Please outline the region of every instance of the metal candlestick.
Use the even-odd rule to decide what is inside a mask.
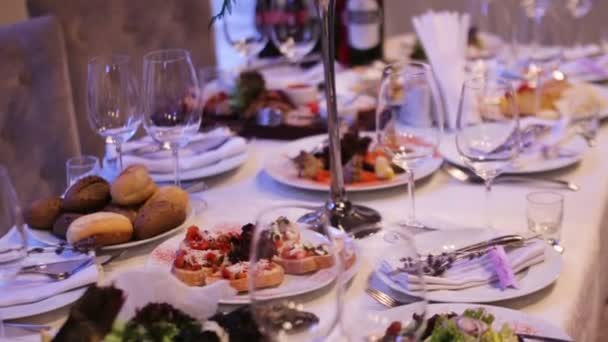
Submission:
[[[319,220],[323,212],[327,212],[332,226],[347,232],[351,232],[358,236],[364,236],[379,230],[378,225],[381,219],[380,213],[368,207],[353,204],[346,198],[341,153],[341,147],[335,85],[335,70],[334,66],[335,56],[334,28],[335,16],[335,0],[317,0],[317,9],[321,22],[322,57],[325,77],[325,89],[327,108],[330,160],[331,183],[330,188],[330,198],[322,209],[317,212],[306,215],[301,220],[311,223]]]

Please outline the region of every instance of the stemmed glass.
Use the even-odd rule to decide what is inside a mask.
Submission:
[[[271,5],[272,12],[274,15],[270,24],[271,30],[271,38],[273,43],[289,61],[296,63],[313,50],[320,36],[320,21],[316,13],[316,6],[314,0],[272,0]]]
[[[593,0],[566,0],[566,7],[569,12],[573,17],[575,21],[575,26],[574,47],[579,46],[582,39],[582,35],[583,19],[591,10],[593,6]]]
[[[130,139],[136,132],[142,120],[143,116],[138,105],[139,97],[137,83],[131,67],[129,56],[123,55],[93,57],[88,63],[87,76],[87,105],[89,122],[93,130],[106,139],[106,141],[115,145],[118,158],[119,171],[123,170],[122,153],[122,144]]]
[[[340,331],[335,331],[342,315],[342,300],[344,283],[343,270],[352,264],[352,249],[338,229],[330,228],[327,217],[321,217],[314,225],[298,222],[298,218],[318,207],[296,204],[288,204],[266,208],[258,214],[250,251],[250,282],[249,289],[252,312],[262,334],[270,341],[318,341],[334,339]],[[286,275],[281,286],[294,293],[309,292],[310,287],[318,286],[323,289],[307,297],[275,298],[278,290],[271,288],[258,288],[261,277],[268,272],[277,272],[277,265],[269,267],[269,261],[273,259],[274,254],[284,260],[282,269],[289,274],[298,269],[308,272],[297,277]],[[316,265],[324,265],[321,269],[311,270],[295,267],[296,259],[300,254],[313,255],[323,260]],[[292,316],[288,322],[282,322],[279,318]]]
[[[223,18],[223,29],[225,37],[228,42],[240,55],[246,59],[247,69],[251,66],[253,57],[259,53],[267,44],[269,39],[266,31],[265,18],[266,12],[265,0],[236,1],[232,3],[232,9],[231,13]]]
[[[378,148],[384,151],[392,162],[405,170],[408,177],[408,190],[411,207],[408,217],[402,224],[407,227],[420,228],[425,226],[416,219],[415,208],[414,172],[416,167],[434,155],[439,144],[443,126],[443,118],[442,103],[432,71],[429,65],[423,63],[413,62],[389,65],[385,70],[379,93],[376,121],[377,140]]]
[[[22,212],[16,193],[9,176],[7,170],[4,166],[0,165],[0,291],[2,291],[3,286],[8,284],[21,270],[23,261],[27,255],[27,243]],[[0,339],[4,337],[2,318],[0,315]]]
[[[519,115],[515,102],[515,93],[511,84],[507,81],[498,78],[488,77],[476,77],[464,82],[462,89],[457,118],[456,146],[459,153],[467,167],[484,180],[486,191],[486,208],[485,212],[487,224],[491,228],[490,215],[490,198],[492,182],[497,176],[503,172],[518,155],[521,145],[520,140]]]
[[[149,135],[165,149],[170,149],[173,155],[175,184],[180,186],[179,149],[187,145],[191,139],[199,130],[201,123],[200,94],[197,76],[188,51],[180,49],[152,51],[144,56],[142,104],[145,116],[144,126]]]

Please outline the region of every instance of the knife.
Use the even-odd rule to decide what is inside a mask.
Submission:
[[[571,339],[564,339],[552,337],[543,336],[531,334],[522,333],[518,333],[517,335],[520,339],[527,340],[531,340],[549,342],[573,342],[573,340]]]

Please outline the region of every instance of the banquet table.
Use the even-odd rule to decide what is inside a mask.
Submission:
[[[565,197],[565,213],[562,238],[565,249],[562,273],[554,285],[529,296],[496,304],[538,316],[564,329],[577,341],[597,341],[601,330],[602,313],[607,296],[607,276],[602,272],[608,268],[608,250],[605,243],[607,229],[604,222],[608,222],[608,158],[601,157],[608,154],[608,127],[602,127],[596,147],[589,150],[583,160],[575,166],[540,176],[565,178],[578,184],[581,188],[578,192],[562,191]],[[192,195],[207,202],[207,209],[197,214],[196,223],[202,225],[211,218],[225,218],[231,221],[253,219],[257,211],[269,205],[289,202],[322,203],[327,197],[326,193],[304,191],[287,187],[276,182],[263,171],[264,160],[276,157],[276,152],[283,142],[255,139],[250,141],[250,155],[248,161],[240,168],[227,174],[208,179],[209,190]],[[445,223],[445,230],[454,227],[483,227],[483,210],[484,192],[482,186],[460,183],[439,170],[432,176],[417,183],[417,211],[422,218],[428,217]],[[492,194],[492,213],[495,229],[506,232],[526,232],[525,195],[534,189],[531,185],[496,184]],[[408,207],[405,188],[401,188],[350,194],[350,199],[357,203],[363,203],[380,211],[386,223],[393,222],[404,216]],[[347,311],[365,314],[359,310],[350,310],[355,307],[370,312],[387,309],[364,293],[372,266],[365,262],[366,238],[358,241],[362,253],[363,265],[348,288],[346,295]],[[148,255],[158,243],[154,243],[135,249],[130,249],[119,259],[105,266],[101,282],[106,282],[119,272],[144,267]],[[67,316],[68,308],[63,308],[42,315],[15,320],[19,322],[49,324],[57,328]],[[24,332],[8,331],[10,340],[39,340],[31,335],[17,337]],[[322,308],[324,297],[315,298]]]

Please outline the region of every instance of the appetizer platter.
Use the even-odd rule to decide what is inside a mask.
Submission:
[[[154,182],[146,168],[140,165],[133,165],[124,170],[112,184],[98,176],[88,176],[80,179],[70,186],[63,196],[55,196],[34,201],[23,211],[30,235],[41,243],[49,245],[66,245],[78,248],[97,248],[106,251],[134,247],[164,238],[185,227],[195,213],[194,207],[191,203],[188,193],[176,186],[159,186]]]
[[[528,238],[506,250],[505,257],[513,275],[508,286],[503,284],[489,248],[478,254],[462,255],[450,260],[452,251],[481,242],[488,241],[497,237],[496,233],[486,229],[455,229],[418,234],[415,238],[419,253],[424,257],[423,275],[426,285],[426,299],[435,302],[452,302],[489,303],[526,296],[547,287],[557,280],[561,272],[563,260],[560,254],[548,244],[536,238]],[[375,272],[379,279],[392,289],[398,292],[414,296],[418,290],[417,276],[410,274],[407,270],[407,260],[402,260],[396,252],[395,254],[387,256],[381,264],[376,266]],[[436,263],[446,266],[437,267]],[[447,264],[442,262],[448,260]]]
[[[264,169],[272,178],[280,183],[294,187],[308,190],[329,191],[330,176],[328,156],[330,152],[326,142],[326,135],[319,135],[291,142],[278,151],[277,155],[267,158]],[[360,133],[356,131],[349,131],[341,138],[342,160],[344,167],[344,177],[347,191],[365,191],[383,189],[407,184],[407,176],[403,170],[390,162],[383,151],[374,149],[372,139],[373,133]],[[436,156],[421,163],[417,168],[415,173],[417,181],[426,177],[438,170],[443,160]]]
[[[176,236],[159,245],[148,258],[147,266],[151,268],[160,268],[190,286],[206,286],[220,280],[227,280],[238,293],[220,300],[224,304],[242,304],[250,301],[247,291],[249,287],[249,250],[255,226],[249,223],[241,226],[224,222],[209,229],[202,229],[196,226],[189,227],[185,236]],[[264,269],[255,281],[257,288],[264,289],[257,293],[265,298],[272,299],[293,296],[318,290],[333,282],[337,275],[334,261],[335,255],[327,247],[327,238],[311,230],[297,228],[284,217],[279,217],[264,238],[268,249],[264,258],[260,260],[257,266]],[[352,239],[340,238],[340,255],[344,260],[348,279],[352,278],[360,266],[357,255],[359,255]]]
[[[524,340],[524,336],[539,336],[569,341],[573,340],[564,331],[540,318],[515,310],[495,306],[468,304],[455,304],[430,304],[427,308],[427,316],[421,341],[455,341],[510,342],[516,342]],[[355,325],[369,329],[361,336],[369,336],[372,341],[398,341],[402,330],[413,320],[421,319],[416,313],[415,307],[411,305],[406,305],[381,312],[382,319],[377,321],[384,323],[384,328],[374,323]]]

